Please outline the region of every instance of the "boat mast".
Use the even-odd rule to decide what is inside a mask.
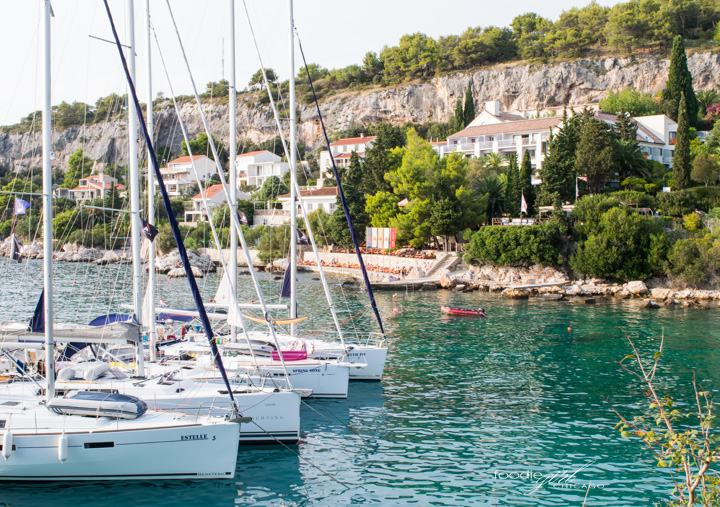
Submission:
[[[233,213],[237,203],[237,181],[236,158],[237,154],[236,123],[236,94],[235,45],[235,27],[234,0],[229,0],[229,21],[230,43],[230,64],[229,87],[229,167],[230,213]],[[230,285],[236,292],[237,282],[237,253],[238,237],[236,227],[230,227],[230,252],[228,272],[230,279]],[[231,325],[231,340],[235,341],[237,334],[237,329],[235,325]],[[222,246],[219,252],[222,256]]]
[[[297,160],[296,135],[295,77],[294,68],[294,33],[293,0],[288,0],[289,12],[289,89],[290,149],[289,158],[291,177],[291,199],[290,220],[291,224],[290,243],[290,256],[288,269],[290,270],[290,318],[294,320],[297,316],[296,274],[297,264],[297,195],[295,182],[296,178],[296,164]],[[294,322],[291,326],[290,336],[295,336],[297,332],[297,326]]]
[[[137,113],[130,103],[128,94],[128,124],[129,164],[130,172],[129,177],[131,217],[131,240],[133,267],[133,290],[134,310],[136,318],[142,328],[142,268],[140,252],[140,244],[139,185]],[[130,77],[134,83],[136,79],[135,68],[135,44],[134,21],[134,0],[127,0],[127,34],[128,62]],[[137,375],[144,376],[144,357],[142,341],[139,341],[137,352]]]
[[[149,350],[150,360],[156,360],[156,344],[157,338],[155,324],[155,290],[156,286],[155,259],[155,243],[150,240],[148,252],[148,293],[146,314],[149,318],[149,322],[144,323],[148,328]],[[146,118],[148,133],[151,139],[154,139],[153,126],[153,103],[151,53],[150,0],[146,0],[145,4],[146,10],[146,55],[147,77],[147,107]],[[154,174],[150,167],[150,151],[148,148],[147,181],[147,219],[149,224],[155,225],[155,214],[154,210],[155,190]]]
[[[45,348],[46,356],[45,365],[47,385],[46,392],[46,398],[49,402],[55,396],[54,387],[55,376],[54,367],[53,308],[52,274],[53,258],[52,215],[52,179],[51,156],[51,65],[50,38],[51,34],[50,19],[52,10],[50,0],[44,0],[43,26],[44,63],[43,67],[44,83],[44,98],[42,112],[42,150],[43,210],[43,244],[44,292]]]

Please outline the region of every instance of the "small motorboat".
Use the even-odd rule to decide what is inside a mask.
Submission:
[[[477,310],[453,307],[441,306],[441,311],[449,315],[464,316],[469,316],[484,317],[488,315],[483,308]]]

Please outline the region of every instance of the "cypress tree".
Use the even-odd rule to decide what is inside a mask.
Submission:
[[[535,191],[532,182],[532,169],[530,155],[529,151],[526,150],[523,155],[519,177],[519,185],[521,193],[525,200],[527,205],[527,216],[533,216],[535,213]]]
[[[457,132],[465,128],[465,124],[463,106],[462,100],[458,97],[456,104],[454,118],[454,131]]]
[[[508,158],[509,162],[506,171],[507,180],[506,181],[504,207],[506,213],[511,217],[515,217],[519,215],[520,205],[520,196],[518,183],[519,177],[519,172],[516,153],[512,153]]]
[[[666,87],[662,93],[662,98],[666,101],[668,114],[673,120],[679,120],[679,106],[681,99],[681,94],[685,93],[686,107],[690,127],[695,126],[697,119],[699,108],[699,104],[693,88],[692,76],[687,66],[687,59],[682,36],[678,35],[673,39],[673,44],[671,56],[671,60]]]
[[[469,125],[475,118],[475,114],[474,101],[472,91],[472,79],[470,79],[466,92],[465,96],[464,115],[464,120],[465,126]]]
[[[674,158],[673,159],[673,174],[674,184],[676,189],[684,189],[689,187],[691,170],[690,157],[689,134],[689,112],[687,108],[685,95],[681,93],[678,115],[678,124]]]

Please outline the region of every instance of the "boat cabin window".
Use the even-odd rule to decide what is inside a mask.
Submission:
[[[0,420],[0,428],[5,428],[6,422],[5,420]]]
[[[16,401],[7,401],[1,404],[4,406],[15,406],[20,405],[20,402]]]
[[[88,449],[101,448],[112,448],[115,446],[114,442],[88,442],[84,443],[84,448]]]

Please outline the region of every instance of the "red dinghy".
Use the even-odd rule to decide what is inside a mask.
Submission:
[[[483,317],[487,316],[486,312],[482,309],[478,310],[459,308],[453,307],[441,306],[441,311],[449,315],[466,316],[472,316]]]

